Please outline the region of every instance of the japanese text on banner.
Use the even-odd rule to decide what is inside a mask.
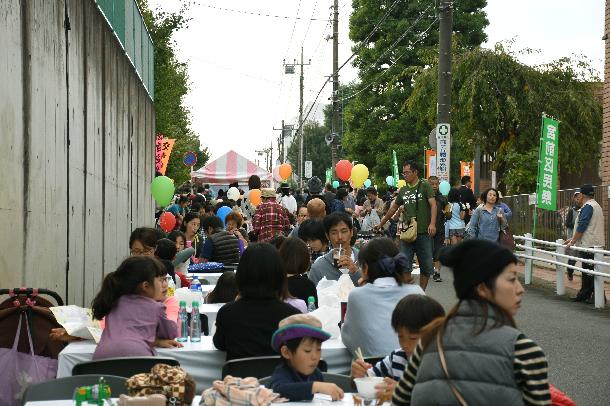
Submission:
[[[559,122],[547,117],[543,117],[540,145],[537,196],[537,206],[546,210],[556,210],[557,204],[557,183],[558,159]]]

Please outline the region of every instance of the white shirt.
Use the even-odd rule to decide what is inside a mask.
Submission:
[[[296,214],[297,208],[297,204],[296,199],[291,195],[287,195],[289,196],[282,196],[280,200],[280,204],[285,208],[286,208],[288,212],[292,214]]]

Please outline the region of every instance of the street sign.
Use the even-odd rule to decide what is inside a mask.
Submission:
[[[304,164],[305,178],[309,178],[308,179],[312,177],[312,161],[304,161]]]
[[[450,142],[451,138],[450,133],[450,123],[438,123],[436,129],[437,158],[437,175],[440,181],[449,181],[450,167]]]

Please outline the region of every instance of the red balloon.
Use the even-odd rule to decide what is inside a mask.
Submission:
[[[340,160],[336,165],[335,170],[336,168],[336,173],[338,178],[343,181],[347,181],[350,178],[353,165],[347,160]]]
[[[174,228],[176,224],[176,219],[174,215],[172,213],[168,212],[164,212],[160,217],[160,219],[159,224],[163,231],[167,233],[171,232]]]

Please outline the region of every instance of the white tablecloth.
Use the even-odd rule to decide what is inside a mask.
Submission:
[[[214,285],[218,282],[217,281],[222,274],[223,273],[188,273],[187,277],[192,278],[193,276],[197,276],[200,281],[204,279],[208,281],[209,281],[210,285]]]
[[[283,406],[329,406],[330,403],[333,406],[352,406],[353,402],[352,393],[346,393],[343,399],[335,402],[331,402],[330,398],[325,395],[316,394],[311,402],[288,402],[280,404]],[[25,406],[72,406],[76,403],[72,400],[57,400],[55,401],[45,401],[27,402]],[[192,406],[199,406],[202,397],[199,395],[193,399]],[[116,403],[117,398],[111,399]]]
[[[201,343],[184,343],[184,348],[157,348],[157,353],[161,356],[171,357],[177,359],[182,367],[193,376],[197,384],[197,393],[211,386],[213,381],[221,378],[221,371],[226,359],[226,353],[215,349],[210,336],[203,336]],[[71,343],[59,354],[58,363],[58,378],[70,376],[74,365],[91,360],[96,344],[92,341],[79,341]],[[328,372],[337,373],[349,373],[351,364],[351,356],[340,339],[330,339],[322,344],[322,358],[328,363]]]

